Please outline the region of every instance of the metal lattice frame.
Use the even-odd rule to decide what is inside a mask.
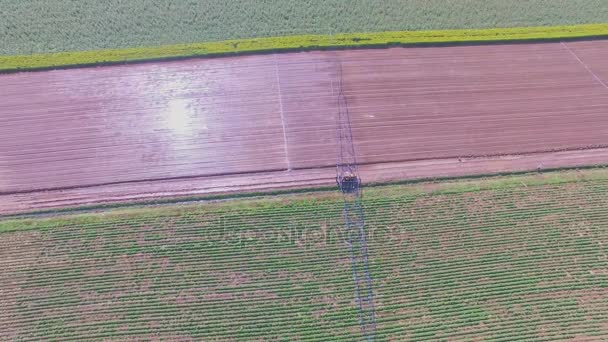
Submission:
[[[352,269],[355,288],[355,299],[358,306],[360,325],[364,336],[369,342],[374,339],[376,331],[375,312],[373,300],[372,281],[369,271],[368,258],[368,252],[363,211],[361,203],[362,198],[361,183],[359,176],[355,150],[353,142],[351,125],[347,102],[342,83],[342,64],[338,62],[337,70],[338,74],[338,116],[337,120],[338,132],[339,153],[336,171],[336,180],[343,197],[343,214],[346,227],[346,241],[349,246],[352,264]]]

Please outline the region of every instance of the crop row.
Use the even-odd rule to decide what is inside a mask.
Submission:
[[[121,241],[113,241],[109,239],[103,243],[102,237],[108,238],[102,234],[96,237],[100,251],[83,249],[95,247],[83,241],[79,241],[77,235],[72,235],[72,241],[76,243],[67,250],[59,249],[50,249],[46,252],[49,256],[61,254],[65,251],[72,261],[61,261],[56,264],[66,266],[72,263],[85,265],[90,261],[102,260],[106,259],[111,260],[120,255],[131,255],[134,248],[136,252],[149,253],[157,255],[185,254],[189,251],[199,253],[200,248],[206,247],[213,252],[210,256],[215,261],[220,261],[225,258],[232,259],[236,257],[233,253],[235,248],[231,244],[221,243],[208,245],[206,241],[200,241],[196,235],[192,236],[184,235],[178,238],[169,236],[165,239],[159,240],[146,241],[147,245],[133,247],[137,242],[133,239],[129,240],[127,231],[123,237],[117,230],[111,237],[121,237]],[[413,225],[405,231],[412,231],[416,228],[417,247],[431,247],[437,243],[439,237],[437,229],[444,229],[454,236],[475,232],[484,226],[467,221],[468,227],[454,225],[459,220],[455,217],[445,222],[437,220],[433,226],[429,225],[420,226],[415,220],[408,220]],[[513,220],[517,216],[505,216],[501,221],[493,222],[491,235],[479,237],[487,246],[500,245],[505,239],[514,242],[522,239],[512,235],[513,230]],[[572,211],[563,210],[558,217],[562,223],[573,223],[571,227],[562,229],[561,233],[567,232],[571,234],[580,233],[576,225],[578,218],[568,220],[567,215],[582,215],[588,221],[602,222],[605,218],[604,211],[592,211],[576,208]],[[293,246],[293,242],[273,240],[258,242],[253,238],[236,247],[242,249],[255,247],[256,251],[263,252],[267,249],[272,250],[280,246],[285,247]],[[372,226],[385,225],[394,227],[400,225],[399,218],[368,218],[368,224]],[[519,219],[536,215],[547,215],[557,212],[559,208],[551,210],[544,207],[533,213],[526,213],[525,209],[520,210]],[[38,258],[24,249],[23,255],[16,254],[22,262]],[[526,224],[527,229],[542,229],[546,222],[537,222],[531,221]],[[376,230],[377,238],[388,238],[380,234],[387,235],[394,232],[388,230],[384,231]],[[585,228],[598,233],[602,226],[591,225]],[[38,245],[34,244],[30,245],[39,248],[50,247],[47,243]],[[329,244],[336,248],[340,248],[339,240]],[[9,271],[12,267],[18,268],[18,265],[5,265]],[[169,244],[164,248],[155,246],[163,243]],[[476,237],[468,237],[469,241],[475,243]],[[200,231],[208,228],[200,227],[192,232]],[[549,231],[547,237],[551,237],[553,232]],[[542,236],[534,236],[534,241]],[[51,260],[47,266],[54,265]],[[459,247],[450,247],[456,251]],[[181,230],[182,235],[186,231]],[[54,244],[60,243],[54,240]]]
[[[563,337],[579,333],[589,336],[606,336],[606,333],[598,322],[582,320],[578,317],[551,310],[538,313],[543,315],[542,318],[532,318],[513,321],[490,322],[485,325],[484,334],[491,334],[495,340],[519,340],[524,339],[549,340],[559,335]],[[213,327],[221,331],[210,331],[206,328],[205,319],[199,320],[188,314],[186,321],[173,324],[154,329],[143,326],[130,328],[120,332],[112,329],[122,323],[140,323],[144,325],[150,320],[119,320],[98,324],[99,331],[95,331],[95,327],[90,327],[86,330],[72,333],[64,333],[59,329],[48,330],[42,335],[33,334],[28,336],[49,339],[61,338],[62,340],[79,338],[96,339],[107,337],[130,336],[137,336],[145,334],[173,333],[186,330],[187,327],[196,327],[192,337],[223,338],[234,337],[234,333],[223,331],[233,327],[227,326]],[[260,336],[269,336],[296,337],[307,340],[319,338],[324,335],[345,338],[354,334],[350,331],[358,329],[357,323],[342,324],[329,321],[334,334],[319,331],[312,326],[296,331],[291,317],[283,322],[279,320],[277,324],[260,314],[258,322],[252,321],[232,322],[236,324],[248,325],[255,324],[256,326],[238,334],[238,338],[256,338]],[[437,332],[441,330],[455,331],[460,328],[477,326],[468,321],[459,321],[453,322],[440,320],[432,324],[426,323],[422,325],[405,325],[402,317],[392,317],[378,322],[387,327],[380,331],[380,336],[392,335],[403,336],[413,331],[415,340],[432,340],[442,337],[455,337],[467,335],[466,333],[444,334]],[[544,324],[553,324],[561,326],[551,335],[540,337],[537,330],[529,328]],[[598,321],[608,319],[608,314],[601,313],[596,317]],[[166,323],[171,318],[164,316],[152,318]],[[471,331],[467,334],[479,334],[479,332]],[[565,310],[572,308],[566,305]],[[356,314],[352,311],[351,316]]]
[[[129,316],[133,312],[150,317],[163,314],[167,309],[170,316],[174,311],[195,312],[204,308],[204,313],[198,315],[217,322],[229,312],[238,312],[241,317],[235,317],[235,321],[248,321],[247,317],[257,317],[254,313],[267,312],[267,315],[276,311],[276,305],[281,302],[285,307],[278,311],[284,314],[301,312],[306,310],[327,308],[326,305],[309,301],[323,297],[318,291],[302,291],[285,289],[284,293],[271,291],[280,298],[269,300],[262,297],[256,297],[255,293],[243,299],[225,298],[221,301],[205,300],[198,299],[186,305],[170,305],[174,296],[180,293],[169,290],[131,296],[126,300],[115,299],[112,304],[94,311],[94,315]],[[494,289],[481,288],[479,294],[458,295],[458,301],[481,304],[491,301],[493,305],[486,308],[492,310],[509,305],[537,305],[565,310],[566,306],[561,301],[559,305],[551,304],[558,299],[574,301],[570,305],[578,306],[575,301],[586,292],[592,294],[591,286],[598,284],[578,284],[574,282],[540,290],[531,289],[524,281],[521,287],[505,281],[504,286],[509,286],[509,290],[501,290],[497,284]],[[392,300],[381,292],[380,300],[382,304],[377,308],[381,316],[399,317],[406,320],[422,319],[427,315],[424,311],[399,315],[394,313],[401,309],[410,309],[414,311],[419,307],[432,311],[435,318],[453,319],[463,310],[458,306],[450,306],[441,301],[428,299],[441,297],[436,293],[422,293],[413,299],[396,296]],[[15,317],[0,317],[4,323],[19,327],[24,327],[36,322],[44,312],[53,313],[44,317],[65,321],[69,321],[79,317],[78,313],[71,310],[80,303],[76,300],[67,300],[59,305],[47,307],[48,311],[32,310]],[[348,281],[342,284],[334,283],[330,284],[341,289],[330,292],[341,306],[350,306],[352,302],[352,289]],[[607,306],[602,297],[587,301],[587,305],[592,304]],[[103,323],[104,322],[82,324],[75,328],[81,329]],[[160,294],[168,299],[163,305],[159,306],[158,298]],[[552,302],[542,297],[551,296]],[[595,292],[601,295],[605,290]],[[528,298],[531,294],[537,298]],[[99,303],[107,303],[107,299]],[[554,293],[561,293],[558,297]],[[87,305],[96,304],[92,302]]]
[[[342,229],[339,198],[299,201],[297,196],[286,201],[274,201],[268,205],[250,202],[203,205],[165,212],[161,210],[127,215],[52,219],[32,224],[43,229],[13,230],[0,235],[21,237],[22,249],[10,248],[10,258],[16,262],[3,264],[1,300],[9,305],[0,314],[0,324],[13,328],[24,340],[125,338],[129,336],[183,334],[200,339],[253,339],[277,337],[308,340],[355,339],[358,330],[348,249],[339,239],[327,241],[317,235]],[[601,324],[606,321],[608,276],[605,272],[608,238],[604,227],[608,220],[605,180],[587,182],[446,193],[400,194],[398,188],[374,188],[366,198],[366,215],[369,232],[370,267],[373,278],[380,340],[403,336],[418,340],[455,339],[484,336],[495,340],[550,339],[578,332],[584,335],[602,335]],[[294,235],[282,240],[276,236],[291,228]],[[225,232],[242,233],[243,241],[233,240]],[[540,326],[554,327],[545,329],[544,335],[538,335]]]
[[[155,216],[154,210],[135,217],[117,217],[109,219],[101,216],[92,223],[82,222],[79,217],[69,221],[57,223],[41,221],[43,225],[34,225],[31,229],[38,231],[53,231],[52,235],[37,243],[48,244],[63,243],[55,247],[61,248],[65,243],[74,239],[76,234],[89,238],[125,236],[130,233],[144,233],[165,232],[173,228],[173,234],[193,232],[198,235],[204,229],[212,232],[218,230],[229,231],[263,231],[284,229],[281,223],[292,224],[296,227],[314,226],[326,219],[335,225],[340,225],[340,205],[331,200],[300,203],[297,199],[293,204],[276,204],[275,208],[256,207],[246,208],[214,207],[213,211],[205,210],[177,212],[173,215]],[[414,200],[437,199],[438,195],[426,195],[383,198],[366,198],[366,217],[382,223],[392,217],[382,213],[402,214],[405,222],[426,228],[445,229],[445,225],[453,220],[465,219],[477,216],[458,205],[470,203],[478,205],[475,200],[467,197],[467,193],[457,196],[447,193],[442,195],[440,205],[429,208],[412,205]],[[579,208],[563,205],[575,199],[568,193],[558,192],[559,186],[530,189],[513,189],[497,192],[488,190],[484,192],[492,194],[492,201],[482,205],[479,209],[491,209],[494,215],[484,215],[485,220],[493,220],[524,215],[531,210],[537,210],[536,214],[568,212]],[[608,201],[603,194],[608,188],[605,183],[594,182],[581,185],[576,197],[576,202],[592,206],[602,206]],[[513,207],[515,199],[527,196],[539,196],[533,202],[517,208]],[[435,216],[432,221],[428,219],[431,215]],[[309,218],[314,213],[314,219]]]
[[[177,265],[188,265],[195,266],[201,271],[247,271],[251,272],[262,271],[279,266],[286,269],[297,267],[302,271],[311,272],[324,269],[314,263],[323,260],[332,260],[336,262],[348,262],[345,245],[337,244],[323,246],[321,250],[313,252],[293,245],[269,243],[259,247],[235,248],[217,251],[200,252],[203,245],[192,243],[176,249],[160,250],[161,254],[151,254],[147,264],[137,260],[119,259],[104,255],[100,258],[73,259],[69,262],[58,263],[44,262],[44,268],[35,268],[28,270],[27,277],[36,281],[29,283],[33,286],[61,281],[77,281],[89,270],[101,271],[98,276],[87,276],[99,282],[102,277],[112,280],[112,274],[120,274],[126,269],[135,274],[148,271],[150,267],[158,268],[162,258],[167,258]],[[468,243],[448,248],[451,255],[465,257],[463,262],[456,264],[452,260],[449,269],[458,270],[475,270],[475,258],[467,259],[467,254],[472,252],[471,245],[491,251],[495,248],[502,248],[502,252],[484,256],[483,260],[486,265],[503,263],[510,260],[515,263],[527,262],[533,258],[564,257],[581,254],[587,259],[596,258],[602,254],[601,245],[590,243],[590,240],[578,240],[563,238],[548,238],[538,234],[532,238],[523,240],[515,237],[501,234],[498,240],[472,237]],[[446,266],[444,262],[437,260],[437,255],[427,253],[415,254],[416,263],[439,269]],[[432,248],[435,243],[420,243],[416,242],[402,256]],[[383,251],[383,246],[373,241],[369,248],[386,263],[389,259]],[[249,254],[257,254],[258,260],[250,260]],[[187,275],[187,270],[182,268],[180,275]],[[518,251],[526,251],[525,255],[517,256]],[[608,218],[605,214],[600,214],[599,218]],[[391,241],[382,241],[388,245],[392,245]],[[15,276],[11,280],[17,280],[20,276]],[[7,267],[5,271],[10,271],[12,267]],[[116,253],[117,257],[125,254]],[[170,265],[168,271],[175,267]],[[16,264],[14,270],[19,268]]]
[[[120,279],[104,279],[99,283],[77,281],[49,286],[32,287],[32,298],[24,298],[30,312],[47,308],[60,308],[64,306],[71,306],[79,302],[81,293],[96,291],[101,294],[115,292],[132,293],[112,296],[116,299],[136,299],[154,294],[165,296],[178,295],[182,289],[198,288],[198,297],[210,294],[219,294],[233,298],[244,297],[248,301],[247,293],[254,293],[258,290],[272,290],[272,294],[281,297],[297,298],[310,292],[310,285],[317,286],[324,284],[333,288],[333,294],[341,294],[350,292],[350,279],[343,275],[339,277],[331,277],[332,272],[310,275],[318,280],[300,283],[279,278],[273,273],[267,274],[268,279],[255,279],[253,284],[236,285],[221,287],[203,283],[210,279],[204,276],[197,278],[175,278],[180,275],[151,273],[142,279],[153,279],[153,283],[148,290],[141,290],[135,285],[142,281],[127,277]],[[566,280],[558,278],[559,274],[554,271],[538,274],[516,276],[513,271],[491,271],[492,264],[480,266],[465,273],[461,271],[447,269],[440,272],[426,272],[427,268],[421,268],[413,274],[424,274],[425,280],[411,280],[411,276],[393,278],[389,272],[376,272],[376,285],[382,286],[384,295],[411,296],[414,303],[419,295],[423,298],[448,293],[471,299],[476,298],[483,300],[493,296],[517,294],[521,290],[528,290],[535,294],[579,288],[606,287],[608,283],[606,277],[590,275],[588,271],[602,262],[585,260],[577,262],[576,267],[581,268],[579,272],[570,270],[569,274],[577,280]],[[400,293],[403,282],[416,291],[415,295],[411,293]],[[51,295],[35,295],[37,289],[57,291]],[[383,268],[393,267],[399,268],[399,262],[381,264]],[[548,276],[554,274],[553,284],[538,286],[544,281],[549,281]],[[566,259],[557,261],[553,264],[542,264],[547,267],[554,267],[562,272],[557,266]],[[473,292],[468,294],[471,282],[479,282]],[[88,301],[89,303],[104,302],[103,295],[101,299]],[[514,267],[518,265],[506,263],[498,266]],[[492,282],[488,284],[479,281],[485,278]],[[344,285],[347,290],[336,290]],[[526,270],[527,261],[520,270]],[[344,267],[339,267],[344,274]],[[576,258],[582,255],[572,255]],[[13,291],[7,291],[8,296]]]
[[[102,3],[94,0],[82,0],[67,3],[61,0],[51,0],[28,2],[16,2],[12,0],[0,0],[0,13],[4,19],[0,24],[0,34],[3,38],[0,55],[11,55],[78,50],[92,50],[144,46],[154,46],[179,43],[308,34],[321,34],[341,32],[362,32],[445,29],[467,29],[496,27],[566,25],[588,23],[600,23],[608,21],[602,0],[554,0],[549,3],[544,0],[529,0],[524,4],[517,0],[468,0],[465,4],[458,0],[439,0],[419,1],[385,0],[380,3],[372,0],[350,0],[347,4],[340,0],[299,0],[255,1],[246,0],[191,2],[177,2],[169,0],[132,0],[127,3],[120,0],[108,0]]]

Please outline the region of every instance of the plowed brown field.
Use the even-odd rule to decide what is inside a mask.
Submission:
[[[5,211],[32,208],[49,189],[52,197],[77,203],[82,191],[94,193],[81,203],[91,203],[98,194],[102,201],[113,199],[105,194],[119,188],[122,197],[169,196],[200,193],[183,185],[171,189],[171,185],[195,177],[209,188],[262,188],[277,176],[298,175],[289,181],[310,180],[302,171],[332,166],[336,159],[335,119],[336,107],[337,61],[343,65],[343,85],[348,101],[360,163],[371,164],[364,175],[367,181],[383,179],[374,163],[401,163],[399,171],[425,164],[428,174],[418,172],[414,177],[462,175],[463,164],[477,160],[463,157],[486,157],[484,167],[464,166],[468,173],[486,172],[497,159],[505,165],[499,171],[534,169],[549,162],[553,167],[608,163],[601,148],[592,158],[560,161],[560,151],[608,147],[608,41],[583,42],[425,48],[402,48],[299,53],[183,61],[0,75],[0,202]],[[491,159],[487,156],[530,155],[540,157],[512,158],[505,164],[504,157]],[[151,192],[136,190],[140,183],[151,184]],[[435,172],[432,166],[449,161],[441,172]],[[331,177],[324,176],[318,183],[327,185]],[[400,178],[411,176],[395,170]],[[330,171],[316,170],[313,175]]]

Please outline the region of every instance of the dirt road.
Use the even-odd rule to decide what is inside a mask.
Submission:
[[[370,164],[394,162],[403,163],[459,159],[453,170],[461,169],[462,158],[543,153],[545,160],[551,151],[574,150],[608,147],[608,41],[586,42],[360,50],[315,52],[209,59],[0,75],[0,200],[6,208],[34,207],[43,190],[48,194],[70,193],[72,200],[81,189],[94,195],[96,187],[102,199],[103,189],[121,187],[125,196],[138,184],[157,184],[163,196],[186,194],[189,177],[221,187],[238,178],[245,188],[261,186],[275,174],[284,174],[287,170],[306,179],[302,171],[332,166],[336,161],[337,63],[342,62],[342,83],[347,96],[360,163]],[[595,155],[589,163],[605,163]],[[522,168],[515,162],[503,170]],[[375,172],[369,171],[366,178],[373,182]],[[577,165],[586,165],[584,158],[577,158]],[[172,181],[182,185],[171,190]],[[559,168],[559,160],[550,162]]]

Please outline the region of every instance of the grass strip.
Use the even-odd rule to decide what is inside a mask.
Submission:
[[[11,72],[29,70],[44,70],[58,68],[91,66],[178,59],[197,57],[208,57],[228,55],[341,48],[371,48],[397,46],[467,43],[480,43],[526,41],[546,41],[566,39],[597,38],[608,38],[608,24],[585,24],[583,25],[478,29],[448,30],[378,32],[370,33],[349,33],[333,35],[302,35],[266,38],[243,39],[197,43],[135,48],[115,49],[12,56],[0,56],[0,72]]]

